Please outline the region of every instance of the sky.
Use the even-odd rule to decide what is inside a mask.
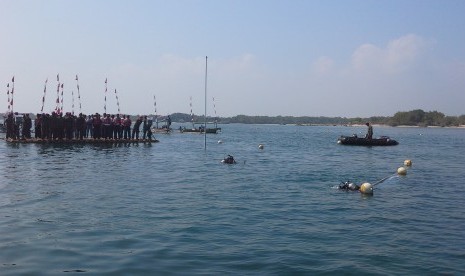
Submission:
[[[461,0],[320,0],[252,0],[0,0],[0,105],[7,112],[8,94],[14,77],[14,111],[38,113],[44,107],[44,112],[52,112],[56,107],[58,76],[63,88],[63,111],[88,113],[102,112],[117,113],[119,102],[120,112],[126,114],[154,114],[156,105],[157,114],[190,113],[191,96],[193,114],[203,115],[206,106],[208,116],[230,117],[235,115],[356,117],[393,116],[396,112],[414,110],[439,111],[451,116],[465,115],[465,1]],[[80,87],[78,96],[76,74]]]

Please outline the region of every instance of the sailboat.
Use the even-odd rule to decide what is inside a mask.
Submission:
[[[155,120],[155,124],[151,129],[152,132],[155,133],[162,133],[167,134],[171,133],[172,130],[170,126],[171,126],[171,119],[169,115],[165,118],[163,120],[159,121],[159,117],[157,113],[157,106],[156,101],[156,97],[154,94],[154,102]],[[161,126],[160,128],[159,123],[160,122],[167,122]]]
[[[192,95],[190,98],[190,109],[191,121],[192,127],[190,128],[184,127],[180,127],[180,132],[183,133],[202,133],[203,126],[202,125],[197,128],[195,125],[193,112],[192,107]]]
[[[180,127],[180,132],[183,133],[202,133],[206,132],[208,134],[217,134],[221,132],[221,128],[219,126],[218,128],[218,123],[216,117],[213,122],[203,122],[205,123],[199,122],[194,122],[194,115],[192,111],[192,97],[190,97],[190,108],[191,114],[190,112],[191,118],[191,122],[192,126],[190,127]],[[209,124],[212,127],[208,127]],[[198,125],[198,127],[195,126]]]
[[[206,134],[208,133],[212,134],[216,134],[220,132],[222,128],[218,128],[216,118],[213,123],[211,122],[209,123],[206,121],[207,117],[207,65],[207,61],[208,57],[206,57],[205,70],[205,104],[204,123],[199,126],[200,127],[195,127],[194,118],[192,110],[192,97],[190,97],[190,104],[191,118],[192,128],[186,128],[180,127],[180,132],[182,133],[186,132],[191,133],[202,133]],[[207,124],[213,124],[213,127],[207,127]],[[206,146],[206,135],[205,137],[205,148]],[[215,109],[215,113],[216,115],[216,111]]]

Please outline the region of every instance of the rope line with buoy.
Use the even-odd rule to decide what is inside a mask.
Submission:
[[[360,186],[356,184],[351,182],[352,181],[341,182],[341,185],[338,186],[339,189],[347,191],[358,191],[363,194],[368,195],[372,195],[374,187],[384,182],[389,179],[400,176],[405,176],[407,173],[407,168],[412,166],[412,161],[410,160],[405,160],[404,162],[404,166],[398,168],[395,174],[392,174],[379,180],[373,184],[366,182],[360,185]]]

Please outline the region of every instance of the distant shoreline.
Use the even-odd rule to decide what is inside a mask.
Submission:
[[[373,126],[380,127],[386,126],[395,127],[410,127],[457,128],[465,128],[465,115],[458,116],[448,116],[438,111],[427,112],[419,109],[406,112],[397,112],[393,117],[378,116],[374,116],[367,118],[355,117],[357,118],[337,117],[326,117],[322,116],[316,117],[303,116],[299,117],[289,116],[259,116],[239,115],[231,117],[213,117],[200,115],[181,113],[173,113],[169,115],[172,122],[183,123],[187,123],[197,122],[197,124],[203,124],[206,120],[211,122],[213,121],[219,124],[239,123],[246,124],[266,124],[287,125],[310,126],[360,126],[364,127],[366,122],[370,122]],[[167,117],[151,114],[145,114],[149,116],[158,118],[159,122],[163,122]],[[31,119],[35,119],[34,114],[30,114]],[[132,120],[138,116],[130,115]]]
[[[385,124],[372,124],[373,127],[381,127],[402,128],[450,128],[465,129],[465,125],[453,126],[421,126],[407,125],[403,125],[393,126]],[[366,125],[364,124],[285,124],[285,125],[306,126],[336,126],[355,127],[366,127]],[[275,124],[278,125],[280,124]]]

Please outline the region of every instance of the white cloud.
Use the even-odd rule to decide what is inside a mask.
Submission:
[[[354,70],[361,72],[372,72],[389,73],[393,74],[400,73],[411,68],[423,53],[426,45],[427,44],[423,38],[417,35],[410,34],[391,41],[383,49],[372,44],[365,44],[356,49],[352,56],[352,64]]]

